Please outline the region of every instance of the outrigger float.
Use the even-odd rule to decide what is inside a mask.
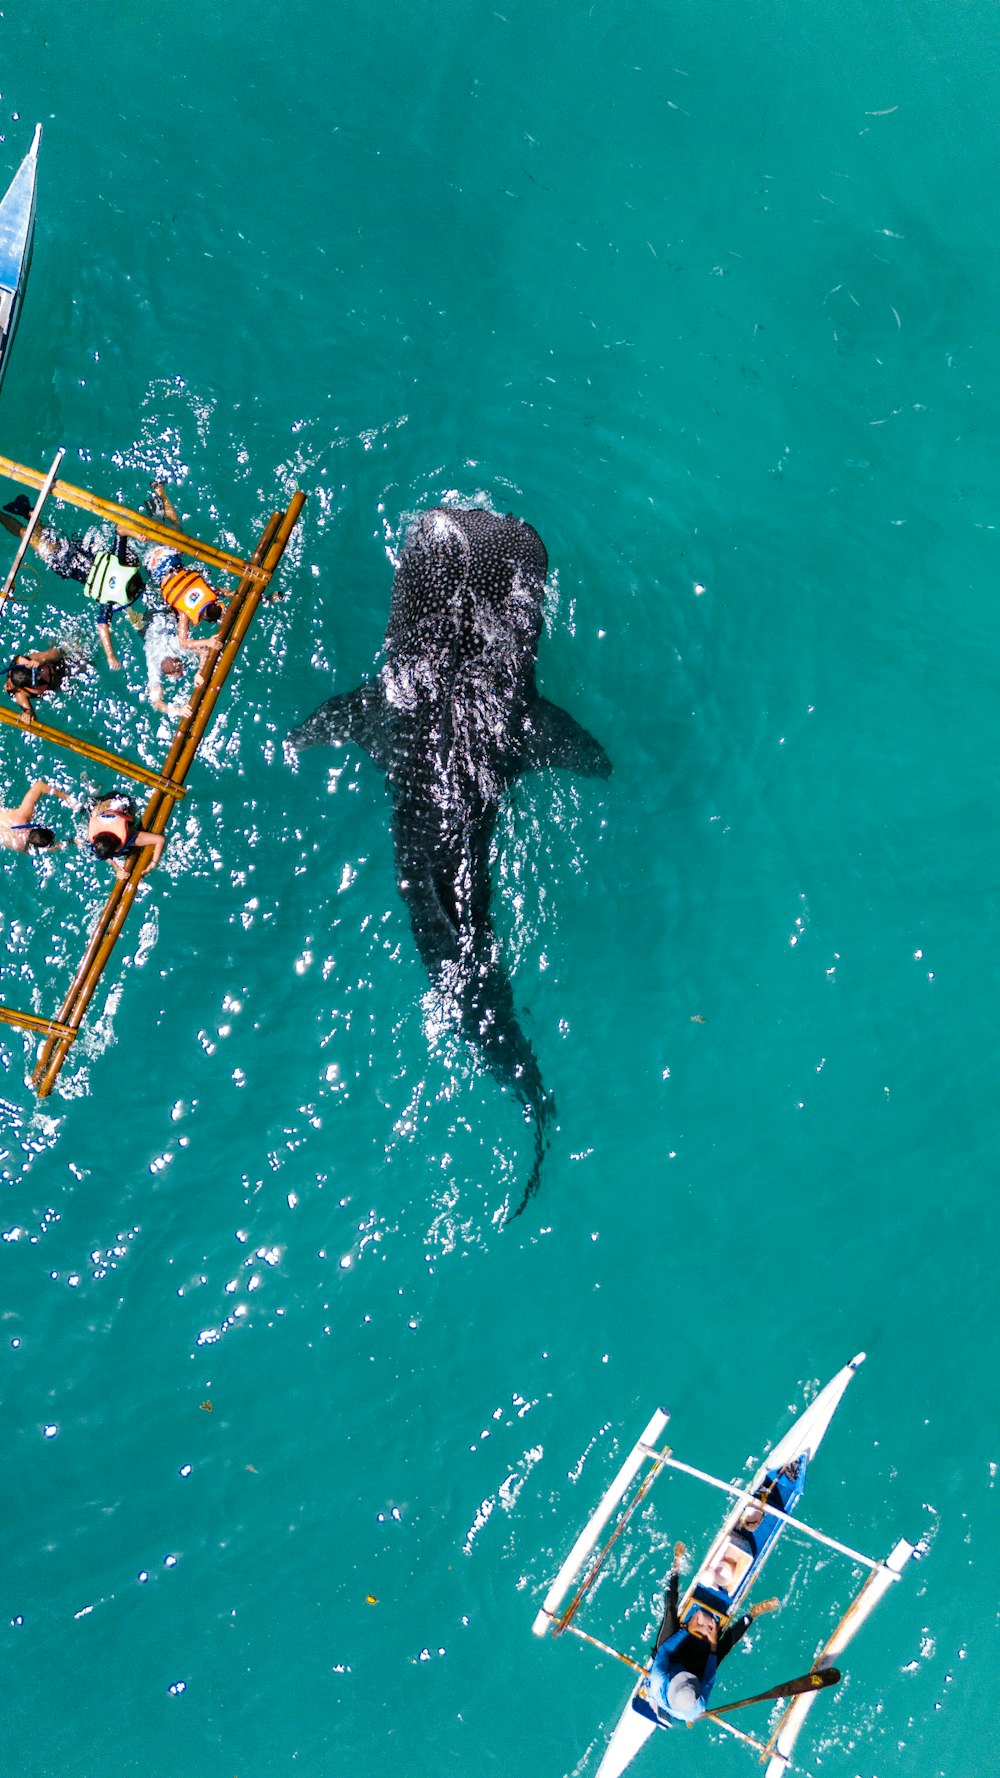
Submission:
[[[302,492],[294,491],[286,509],[273,512],[248,559],[205,543],[162,522],[56,479],[63,454],[60,450],[47,474],[0,456],[0,474],[39,492],[18,553],[0,593],[0,608],[11,595],[26,548],[50,496],[106,521],[139,540],[167,544],[179,553],[238,580],[218,630],[219,646],[198,678],[185,715],[179,720],[161,768],[151,769],[34,718],[28,726],[17,713],[0,707],[0,720],[31,741],[40,740],[127,777],[151,790],[140,824],[148,833],[163,834],[177,803],[186,796],[186,779],[253,617],[280,562],[306,499]],[[50,1094],[78,1033],[90,1002],[115,947],[147,866],[148,853],[142,850],[128,859],[124,876],[117,878],[94,926],[86,950],[58,1013],[50,1018],[0,1005],[0,1022],[39,1034],[43,1039],[31,1081],[40,1098]]]
[[[734,1503],[681,1601],[678,1614],[682,1625],[695,1610],[711,1614],[721,1631],[738,1615],[770,1552],[787,1525],[869,1571],[867,1579],[803,1676],[735,1704],[706,1709],[705,1716],[750,1746],[766,1766],[766,1778],[782,1778],[790,1763],[795,1744],[817,1692],[837,1683],[841,1676],[834,1664],[893,1583],[926,1546],[900,1539],[884,1562],[873,1559],[793,1517],[804,1490],[808,1468],[847,1387],[865,1358],[863,1352],[837,1373],[778,1442],[746,1488],[735,1486],[677,1459],[662,1439],[669,1417],[660,1409],[654,1414],[578,1538],[548,1590],[532,1626],[537,1636],[571,1633],[636,1670],[638,1677],[598,1768],[596,1778],[620,1778],[659,1725],[646,1696],[649,1668],[582,1629],[574,1620],[619,1536],[658,1476],[667,1468],[679,1471],[728,1494]],[[725,1712],[750,1704],[787,1700],[766,1742],[730,1724]],[[619,1516],[610,1537],[583,1572],[600,1535],[617,1511]],[[631,1499],[625,1504],[627,1494],[641,1475]]]

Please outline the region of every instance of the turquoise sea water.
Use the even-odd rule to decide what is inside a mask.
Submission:
[[[996,1663],[996,696],[996,10],[982,2],[754,6],[560,0],[215,7],[94,0],[85,8],[8,6],[0,20],[0,183],[44,122],[35,266],[0,406],[0,450],[37,465],[67,446],[66,477],[135,504],[162,474],[194,531],[245,546],[295,485],[310,497],[280,581],[236,671],[163,862],[144,892],[58,1093],[38,1107],[26,1084],[34,1045],[7,1031],[2,1099],[3,1707],[8,1768],[27,1778],[528,1775],[592,1774],[629,1678],[583,1646],[535,1643],[528,1630],[545,1583],[654,1405],[667,1407],[679,1455],[737,1478],[854,1350],[870,1353],[816,1462],[805,1506],[811,1521],[876,1554],[926,1532],[932,1544],[850,1650],[846,1685],[814,1708],[799,1767],[832,1778],[993,1773]],[[522,1119],[461,1044],[441,1042],[394,879],[385,788],[361,757],[283,759],[286,729],[376,661],[405,516],[443,498],[483,499],[536,525],[552,561],[539,682],[604,741],[616,769],[606,786],[538,776],[519,787],[499,827],[493,898],[518,1005],[560,1114],[536,1204],[503,1231],[498,1218],[530,1160]],[[3,999],[49,1013],[59,1004],[107,879],[83,858],[2,863]],[[802,1672],[860,1577],[788,1535],[763,1584],[785,1602],[724,1669],[717,1700]],[[670,1543],[704,1546],[720,1515],[714,1495],[665,1479],[587,1621],[637,1655],[649,1636]],[[102,669],[77,695],[87,729],[154,762],[166,751],[133,635],[120,681]],[[751,1771],[747,1750],[706,1727],[648,1748],[638,1775]],[[45,577],[35,602],[3,614],[12,645],[89,632],[68,586]],[[4,728],[1,783],[12,792],[53,757]]]

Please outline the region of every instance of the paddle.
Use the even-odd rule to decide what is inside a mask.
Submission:
[[[762,1693],[728,1704],[717,1706],[708,1714],[719,1716],[746,1706],[817,1691],[838,1684],[842,1676],[840,1671],[834,1667],[819,1669],[774,1687]]]
[[[747,1615],[753,1619],[757,1617],[778,1610],[781,1602],[776,1596],[751,1605],[748,1609]]]

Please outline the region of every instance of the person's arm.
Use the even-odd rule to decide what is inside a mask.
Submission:
[[[113,670],[121,670],[121,663],[114,651],[111,639],[110,625],[104,623],[98,623],[98,635],[109,666]]]
[[[181,528],[178,512],[163,482],[155,481],[151,483],[152,492],[158,497],[162,505],[164,519],[170,524],[178,529]]]
[[[152,853],[152,857],[146,868],[151,869],[156,867],[160,860],[166,840],[162,834],[154,834],[142,829],[135,837],[133,844],[136,848],[148,848]]]
[[[33,720],[33,708],[30,694],[26,688],[19,688],[9,693],[22,712],[22,723],[31,724]]]
[[[17,809],[18,824],[30,824],[33,820],[38,803],[43,795],[55,795],[65,802],[70,800],[68,793],[59,787],[50,785],[45,781],[35,781],[30,787]]]
[[[26,658],[32,665],[39,665],[61,661],[65,658],[65,651],[57,646],[43,651],[34,651]]]
[[[679,1580],[679,1567],[685,1553],[685,1546],[679,1542],[675,1546],[673,1556],[673,1564],[667,1581],[663,1617],[655,1644],[654,1652],[679,1629],[678,1606]]]
[[[745,1614],[739,1618],[733,1620],[719,1638],[717,1648],[717,1661],[720,1663],[745,1634],[753,1620],[751,1614]]]
[[[162,679],[159,666],[154,664],[152,660],[148,658],[148,675],[147,692],[150,704],[153,708],[162,713],[168,713],[168,706],[163,695]]]

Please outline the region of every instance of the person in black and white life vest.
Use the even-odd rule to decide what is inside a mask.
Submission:
[[[145,585],[131,540],[121,533],[116,534],[113,548],[107,548],[98,533],[85,539],[69,537],[44,526],[36,531],[30,541],[41,561],[60,577],[82,583],[86,597],[96,603],[98,634],[109,666],[114,670],[122,668],[112,643],[110,626],[116,612],[133,606],[143,593]],[[0,511],[0,523],[14,536],[21,538],[32,509],[27,497],[21,494]]]

